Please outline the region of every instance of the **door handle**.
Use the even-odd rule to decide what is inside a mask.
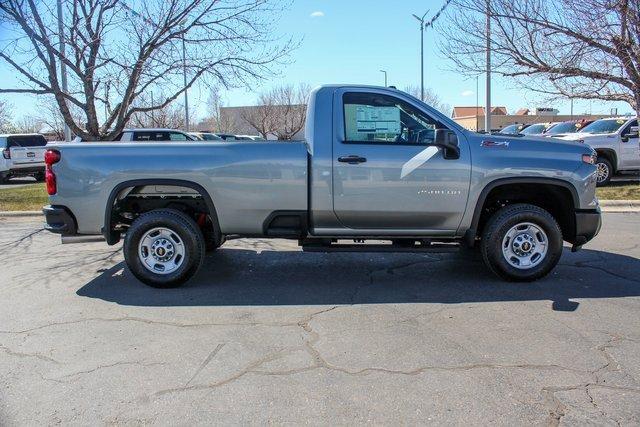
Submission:
[[[343,156],[338,158],[338,161],[341,162],[351,164],[357,164],[366,162],[367,160],[366,158],[356,155],[350,155],[348,156]]]

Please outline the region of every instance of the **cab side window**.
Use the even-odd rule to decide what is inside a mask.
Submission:
[[[638,138],[638,134],[635,130],[632,130],[632,127],[638,127],[638,121],[634,120],[626,126],[626,127],[621,133],[622,137],[634,138]]]
[[[345,133],[345,143],[375,143],[409,145],[433,144],[435,136],[435,129],[444,128],[438,121],[406,102],[392,96],[372,93],[352,92],[343,94]]]

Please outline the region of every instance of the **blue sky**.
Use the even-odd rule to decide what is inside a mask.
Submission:
[[[302,40],[301,46],[291,54],[291,63],[281,69],[280,76],[250,90],[236,89],[223,94],[228,105],[234,106],[254,104],[257,92],[282,83],[308,83],[313,86],[325,83],[353,83],[383,85],[385,76],[379,70],[387,70],[389,83],[399,88],[420,83],[420,45],[419,26],[412,13],[420,15],[428,9],[434,12],[441,7],[443,0],[294,0],[290,8],[277,18],[279,31]],[[449,105],[476,105],[476,79],[466,80],[452,69],[452,65],[438,52],[437,43],[438,34],[432,28],[425,33],[425,86],[430,87]],[[517,89],[515,82],[495,78],[493,82],[493,105],[504,105],[511,112],[523,107],[533,107],[543,105],[541,96]],[[621,114],[632,109],[625,104],[582,101],[576,101],[574,112],[608,113],[614,105]],[[14,95],[0,97],[13,105],[15,117],[19,117],[34,110],[33,97]],[[190,105],[201,115],[205,113],[206,89],[196,86],[190,93]],[[569,101],[551,103],[563,113],[569,113]],[[7,81],[10,71],[4,64],[0,64],[0,81]],[[480,77],[480,104],[484,102],[484,76]]]

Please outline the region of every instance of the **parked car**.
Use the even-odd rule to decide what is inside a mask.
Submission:
[[[529,138],[471,133],[445,115],[402,91],[382,87],[329,85],[314,90],[309,99],[305,141],[257,141],[253,143],[215,143],[181,144],[162,142],[147,144],[56,144],[47,151],[49,205],[44,208],[48,230],[61,234],[66,241],[82,241],[100,236],[111,246],[124,237],[124,257],[131,272],[144,283],[158,287],[178,286],[193,276],[204,261],[205,248],[218,248],[228,236],[296,239],[304,251],[329,252],[360,251],[431,252],[465,246],[479,248],[486,266],[504,280],[529,281],[546,276],[559,261],[565,239],[576,251],[599,232],[601,221],[596,191],[595,152],[585,144],[537,139],[534,145]]]
[[[543,136],[550,137],[562,137],[567,135],[567,134],[579,132],[583,128],[594,121],[592,120],[580,119],[582,120],[575,120],[560,122],[555,124],[546,130]]]
[[[529,126],[531,125],[527,124],[522,124],[514,123],[516,124],[509,125],[500,130],[497,134],[506,135],[517,135],[519,134]]]
[[[198,138],[180,130],[161,128],[140,128],[138,129],[126,129],[113,140],[118,141],[131,141],[138,142],[161,141],[194,141]]]
[[[250,140],[255,141],[262,140],[264,139],[260,136],[254,135],[236,135],[236,140]]]
[[[233,141],[237,140],[236,135],[224,133],[216,133],[216,135],[226,141]]]
[[[35,177],[37,181],[43,181],[45,170],[44,156],[47,142],[44,136],[39,134],[8,134],[4,135],[0,135],[0,149],[2,152],[2,157],[0,160],[0,182],[4,182],[14,177],[31,176]]]
[[[200,140],[207,141],[223,141],[223,139],[217,135],[213,133],[207,132],[193,132],[189,134]]]
[[[559,139],[577,141],[587,144],[595,149],[598,157],[596,161],[598,186],[603,186],[609,183],[613,175],[619,172],[640,171],[640,143],[638,131],[638,120],[634,117],[620,117],[616,118],[608,118],[597,120],[586,126],[576,133],[568,134]]]
[[[537,123],[535,124],[531,124],[519,132],[520,135],[533,136],[543,136],[550,127],[556,123]]]

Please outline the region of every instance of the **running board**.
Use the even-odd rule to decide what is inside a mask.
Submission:
[[[61,243],[64,244],[83,243],[100,242],[104,242],[105,240],[104,236],[100,235],[74,235],[70,236],[61,236]]]
[[[302,245],[303,252],[319,252],[323,253],[336,252],[352,252],[375,253],[453,253],[459,251],[461,245],[457,244],[440,244],[420,245],[403,247],[403,246],[366,244],[342,244],[320,245]]]

